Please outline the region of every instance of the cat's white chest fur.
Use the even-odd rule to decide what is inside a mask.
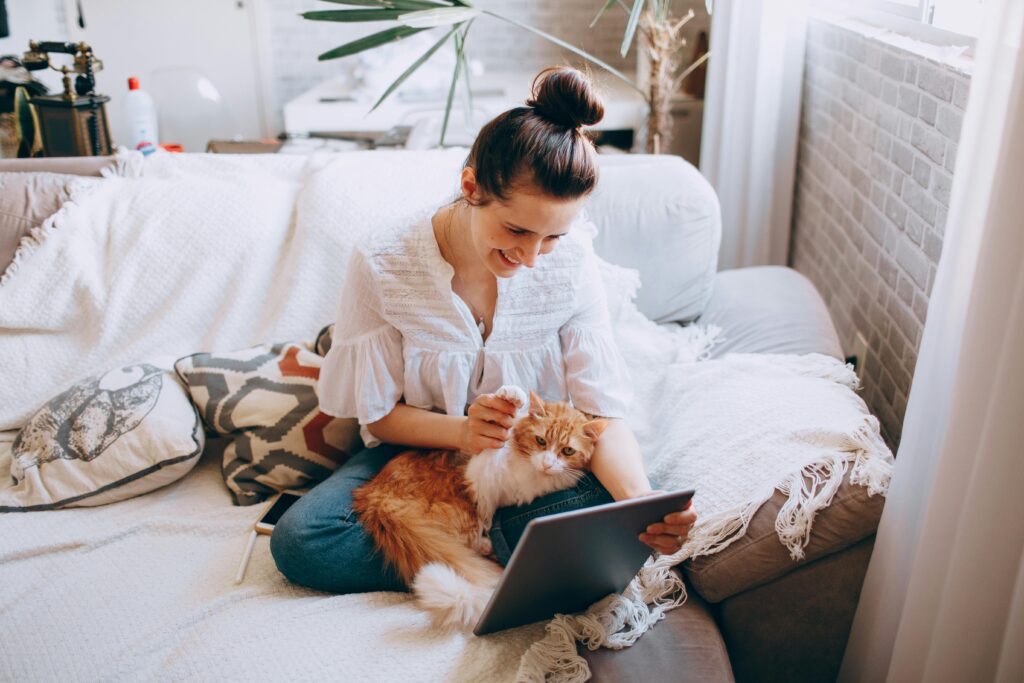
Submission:
[[[477,511],[483,528],[489,528],[495,511],[499,508],[510,505],[524,505],[543,495],[572,486],[578,480],[575,473],[566,471],[555,474],[548,474],[534,465],[533,461],[514,452],[513,445],[510,441],[498,449],[488,449],[472,457],[466,467],[465,477],[476,499]],[[517,405],[521,409],[528,405],[528,399],[519,387],[505,385],[495,394]],[[516,422],[522,419],[522,415],[517,415]]]

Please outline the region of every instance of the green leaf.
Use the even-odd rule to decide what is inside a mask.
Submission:
[[[409,11],[441,7],[452,6],[443,2],[430,0],[322,0],[329,3],[353,6],[357,6],[376,7],[386,9],[399,9]]]
[[[481,13],[480,9],[472,7],[452,7],[448,8],[422,10],[403,14],[397,18],[404,25],[419,28],[429,28],[472,20]]]
[[[421,56],[388,87],[371,109],[370,113],[377,109],[390,94],[395,90],[425,62],[447,41],[451,35],[457,31],[460,25],[455,25],[439,40]]]
[[[448,126],[454,95],[459,77],[463,64],[463,59],[464,37],[457,33],[455,34],[456,57],[456,62],[446,103],[445,113],[443,119],[439,145],[443,147]]]
[[[398,19],[401,15],[405,14],[405,10],[397,9],[371,9],[367,10],[329,10],[304,12],[301,16],[306,19],[317,21],[350,22],[360,22],[389,21]]]
[[[644,4],[644,0],[635,0],[632,7],[625,31],[623,41],[620,50],[621,56],[625,57],[631,44],[637,28]]]
[[[593,28],[604,13],[606,11],[614,5],[615,5],[618,0],[607,0],[605,4],[601,8],[596,15],[590,24],[588,28]]]
[[[598,58],[554,36],[536,28],[490,11],[484,9],[483,13],[501,20],[533,33],[583,58],[600,67],[623,81],[642,95],[647,100],[649,95],[636,85],[631,79],[621,72]]]
[[[317,58],[321,61],[344,57],[377,47],[384,44],[404,38],[424,30],[405,26],[397,26],[383,31],[377,32],[340,46],[322,54]]]

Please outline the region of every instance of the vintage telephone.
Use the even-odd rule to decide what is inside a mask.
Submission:
[[[34,96],[30,101],[38,113],[44,148],[46,156],[75,156],[108,155],[112,150],[108,121],[104,104],[111,98],[95,93],[95,73],[102,69],[102,62],[95,57],[90,46],[83,43],[40,41],[29,41],[29,51],[24,54],[22,61],[24,67],[31,71],[53,68],[63,74],[63,94]],[[52,66],[50,62],[50,53],[74,55],[73,65]],[[72,90],[71,73],[77,74]]]

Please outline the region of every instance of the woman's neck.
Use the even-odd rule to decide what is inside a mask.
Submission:
[[[434,214],[432,222],[433,231],[442,256],[453,268],[460,279],[464,282],[481,282],[493,280],[494,276],[485,266],[473,248],[469,222],[469,208],[460,202],[442,208]]]

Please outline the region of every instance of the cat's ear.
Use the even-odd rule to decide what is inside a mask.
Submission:
[[[531,390],[530,393],[530,400],[529,415],[536,417],[546,417],[546,412],[545,405],[543,401],[536,393]]]
[[[608,420],[601,418],[596,418],[585,423],[582,430],[586,437],[596,442],[609,424]]]

